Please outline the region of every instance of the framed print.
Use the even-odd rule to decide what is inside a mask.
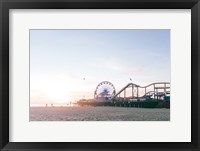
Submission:
[[[0,95],[1,117],[1,150],[97,150],[101,149],[108,150],[112,149],[125,150],[199,150],[199,102],[198,91],[199,85],[198,81],[199,65],[199,1],[169,1],[138,1],[134,0],[122,1],[118,0],[110,1],[84,1],[26,0],[6,1],[2,0],[0,4],[1,61],[0,65],[1,87]]]

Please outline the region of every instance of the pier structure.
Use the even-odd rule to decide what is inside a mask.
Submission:
[[[94,100],[92,101],[86,101],[88,100],[83,101],[79,101],[77,104],[81,106],[104,106],[125,107],[146,108],[170,108],[170,83],[168,82],[159,82],[148,84],[150,85],[143,86],[133,83],[129,83],[116,93],[116,92],[115,88],[113,84],[107,81],[102,81],[104,82],[99,83],[96,88],[94,92]]]
[[[146,86],[141,86],[133,83],[129,83],[119,91],[112,97],[112,99],[119,100],[139,101],[143,101],[152,99],[161,100],[166,100],[166,101],[170,99],[170,83],[168,82],[155,82],[157,83],[152,83]],[[126,93],[128,89],[131,89],[131,94],[127,95],[127,93]]]

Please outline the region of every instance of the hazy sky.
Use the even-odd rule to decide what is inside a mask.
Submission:
[[[93,98],[94,92],[97,85],[102,81],[109,81],[114,84],[117,92],[129,82],[131,77],[132,82],[143,86],[155,82],[170,82],[170,30],[30,30],[30,82],[31,104],[58,103],[64,103],[84,98]]]

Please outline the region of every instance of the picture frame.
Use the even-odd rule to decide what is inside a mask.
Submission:
[[[140,150],[147,151],[156,149],[165,151],[168,150],[172,151],[185,150],[197,151],[200,150],[200,131],[199,127],[200,123],[200,110],[199,94],[198,92],[200,84],[199,81],[199,72],[200,74],[199,66],[200,62],[199,61],[200,55],[199,51],[200,21],[199,17],[200,13],[200,4],[199,0],[124,0],[126,1],[118,0],[73,0],[75,1],[67,0],[0,0],[0,31],[1,35],[0,44],[0,61],[1,59],[0,68],[0,115],[0,135],[1,133],[0,146],[1,150],[72,150]],[[192,63],[191,70],[191,90],[192,94],[191,101],[192,99],[191,114],[191,142],[122,142],[51,142],[9,142],[9,71],[9,9],[191,9],[191,57]]]

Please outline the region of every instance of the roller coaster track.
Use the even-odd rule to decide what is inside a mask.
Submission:
[[[135,87],[133,86],[137,87],[141,87],[139,85],[132,83],[128,83],[127,85],[123,87],[120,91],[116,93],[113,97],[114,99],[116,97],[127,88],[131,86]]]
[[[145,94],[141,97],[152,96],[154,94],[159,95],[159,94],[160,93],[160,95],[162,95],[170,94],[170,91],[166,91],[171,88],[169,87],[171,86],[166,86],[171,84],[169,83],[171,82],[155,82],[157,83],[152,83],[146,86],[141,86],[134,83],[129,83],[125,86],[112,97],[115,98],[128,88],[131,87],[132,87],[132,94],[135,87],[137,90],[137,97],[139,97],[138,91],[140,91],[137,89],[141,88],[145,89]],[[149,86],[150,87],[153,86],[153,91],[150,91],[146,92],[146,90]],[[158,91],[159,89],[163,89],[165,91],[163,92],[159,92]],[[163,86],[156,86],[158,85],[165,85]]]

